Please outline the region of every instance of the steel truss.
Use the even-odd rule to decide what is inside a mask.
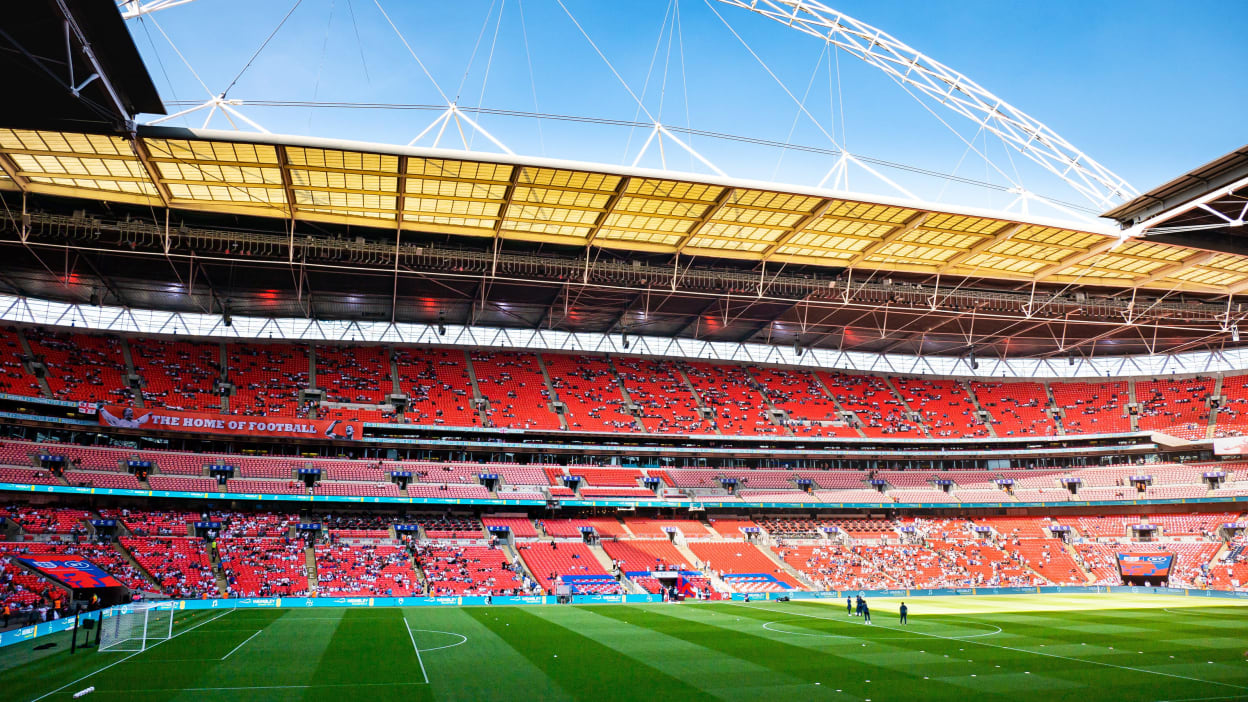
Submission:
[[[1042,123],[1006,102],[962,74],[921,53],[880,29],[855,19],[814,0],[715,0],[724,4],[745,9],[825,41],[882,71],[905,88],[914,89],[993,134],[1062,180],[1104,211],[1132,199],[1140,194],[1123,179],[1082,152]]]

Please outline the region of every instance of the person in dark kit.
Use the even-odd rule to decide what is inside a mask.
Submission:
[[[866,624],[871,624],[871,618],[868,604],[864,600],[862,604],[862,615]]]
[[[856,600],[857,604],[857,608],[856,613],[857,616],[863,616],[863,611],[866,605],[865,601],[861,595],[859,595]]]
[[[847,615],[852,617],[853,613],[853,605],[851,597],[847,596],[846,605],[847,603]]]
[[[908,623],[908,608],[903,601],[899,607],[900,623],[904,625]]]

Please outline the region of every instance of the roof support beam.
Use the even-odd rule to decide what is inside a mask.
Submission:
[[[173,198],[166,184],[162,180],[160,171],[151,160],[150,155],[143,141],[136,136],[132,136],[129,140],[132,149],[137,159],[139,160],[163,203],[165,208],[168,209]]]
[[[513,198],[513,194],[517,185],[524,168],[520,166],[514,166],[510,177],[505,188],[498,216],[494,223],[494,238],[497,246],[497,241],[501,236],[502,227]]]
[[[719,303],[719,298],[713,298],[710,302],[697,312],[689,316],[688,320],[670,335],[674,338],[679,337],[692,326],[698,323],[700,319]],[[697,338],[696,333],[693,338]]]
[[[867,247],[844,265],[850,268],[855,267],[865,261],[868,257],[877,253],[885,247],[917,229],[930,215],[926,212],[917,212],[916,214],[890,232],[874,244]]]
[[[684,236],[677,242],[675,249],[677,253],[681,253],[691,240],[698,236],[701,232],[733,197],[737,193],[735,188],[726,188],[713,202],[695,222]]]
[[[1212,252],[1201,254],[1194,254],[1181,261],[1159,267],[1144,277],[1133,281],[1131,285],[1135,288],[1140,288],[1195,267],[1206,265],[1214,260],[1219,254]]]
[[[30,181],[20,170],[8,154],[0,152],[0,169],[24,192],[29,192]]]
[[[770,259],[776,252],[803,232],[829,209],[835,201],[827,198],[816,208],[796,222],[792,228],[780,237],[763,252],[762,258],[764,262]]]
[[[1039,270],[1032,277],[1033,282],[1039,282],[1072,266],[1100,255],[1109,251],[1122,244],[1124,240],[1114,237],[1109,237],[1086,251],[1069,256],[1056,263]]]
[[[987,238],[974,245],[968,250],[951,258],[938,272],[942,274],[947,273],[960,264],[980,254],[998,244],[1011,238],[1028,225],[1020,224],[1006,224]]]
[[[294,189],[289,167],[289,162],[285,146],[277,145],[276,150],[284,194],[286,201],[289,218],[292,223],[293,229],[293,223],[296,218],[296,203]]]
[[[613,212],[619,201],[627,190],[632,178],[621,178],[615,189],[604,206],[601,212],[596,219],[586,238],[586,247],[592,245],[608,218]]]

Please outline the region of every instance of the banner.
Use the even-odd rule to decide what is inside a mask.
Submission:
[[[94,564],[79,556],[59,555],[39,555],[31,558],[22,557],[16,558],[19,562],[36,571],[73,589],[87,589],[117,587],[124,587],[121,582]]]
[[[1214,438],[1214,454],[1220,456],[1233,456],[1248,455],[1248,437],[1224,437],[1224,438]]]
[[[161,409],[149,410],[109,405],[99,407],[99,425],[130,429],[147,429],[159,431],[206,433],[233,436],[254,436],[300,438],[328,438],[334,440],[359,440],[362,435],[362,422],[354,421],[256,417],[185,412]]]
[[[1163,579],[1167,578],[1173,559],[1173,554],[1156,554],[1144,555],[1119,553],[1118,559],[1121,575],[1125,576]]]

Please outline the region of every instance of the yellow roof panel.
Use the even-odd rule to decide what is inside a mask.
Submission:
[[[588,244],[642,252],[681,252],[698,255],[859,268],[869,271],[912,271],[1020,282],[1049,279],[1056,283],[1134,284],[1159,289],[1222,291],[1248,282],[1248,257],[1231,254],[1212,255],[1173,245],[1131,239],[1117,246],[1108,232],[1021,222],[1011,214],[959,213],[935,207],[859,200],[765,187],[592,166],[469,155],[458,158],[416,149],[341,146],[283,137],[200,135],[193,132],[141,128],[138,138],[0,128],[0,188],[61,197],[77,197],[196,210],[389,227],[470,236],[490,236],[581,246]]]

